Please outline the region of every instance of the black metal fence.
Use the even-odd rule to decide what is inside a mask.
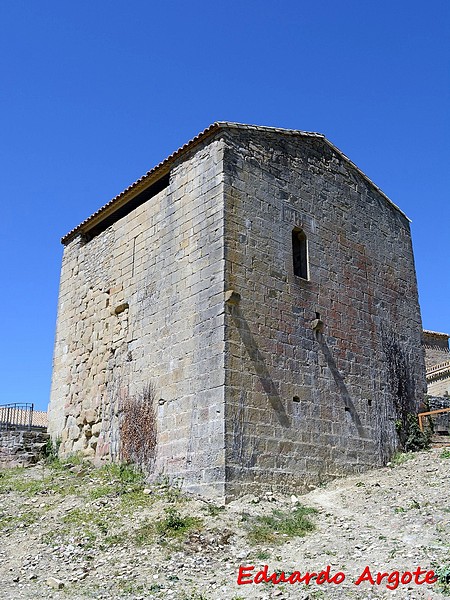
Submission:
[[[0,405],[0,431],[16,430],[19,429],[31,430],[33,426],[33,421],[34,403],[28,403],[20,404],[16,403],[12,403],[10,404]]]

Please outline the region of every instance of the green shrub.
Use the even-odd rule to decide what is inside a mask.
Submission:
[[[450,594],[450,564],[446,564],[439,567],[434,568],[435,574],[438,579],[437,586],[440,591],[445,594]]]
[[[407,437],[404,446],[406,451],[416,451],[429,449],[431,444],[432,433],[431,429],[426,429],[421,432],[418,421],[417,416],[413,414],[409,414],[407,418]]]

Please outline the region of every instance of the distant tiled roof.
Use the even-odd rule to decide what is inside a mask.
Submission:
[[[38,411],[34,410],[32,416],[32,425],[38,427],[47,427],[48,423],[47,412],[43,411]]]
[[[350,159],[327,139],[324,135],[319,133],[263,126],[249,125],[231,122],[215,122],[178,149],[168,157],[145,174],[64,236],[60,241],[64,244],[68,243],[77,234],[82,232],[90,226],[99,223],[105,217],[110,215],[134,196],[156,180],[167,173],[173,163],[178,157],[221,129],[237,129],[270,133],[277,133],[287,136],[297,136],[317,138],[322,140],[339,155],[346,162],[350,165],[396,209],[407,218],[400,208],[393,203]]]

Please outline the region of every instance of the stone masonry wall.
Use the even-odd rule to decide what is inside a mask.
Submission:
[[[157,443],[154,472],[183,477],[192,490],[223,495],[224,475],[224,414],[223,191],[222,142],[213,141],[183,156],[171,170],[169,186],[86,243],[79,236],[67,245],[64,252],[60,291],[52,389],[49,411],[49,430],[53,437],[62,437],[62,454],[79,452],[97,461],[118,459],[120,454],[120,424],[123,401],[140,395],[149,383],[156,393]]]
[[[48,434],[40,431],[10,430],[12,431],[0,431],[0,468],[26,467],[36,463],[43,455],[44,448],[49,437]]]
[[[348,472],[354,472],[386,462],[398,446],[395,422],[414,410],[424,391],[425,374],[421,344],[421,325],[409,223],[378,191],[326,144],[317,139],[233,130],[226,135],[225,170],[226,289],[240,293],[241,302],[230,302],[226,314],[226,440],[227,497],[273,485],[292,489]],[[308,239],[309,281],[293,274],[291,233],[295,226],[303,229]]]

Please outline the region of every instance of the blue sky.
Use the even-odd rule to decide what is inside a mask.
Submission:
[[[450,82],[450,3],[446,0],[379,0],[373,3],[356,0],[309,2],[302,0],[237,2],[113,0],[3,0],[0,4],[0,139],[3,227],[1,242],[2,326],[0,403],[33,401],[43,410],[48,403],[61,255],[60,237],[206,126],[218,119],[322,132],[344,152],[411,218],[423,324],[428,329],[450,332],[449,298]]]

